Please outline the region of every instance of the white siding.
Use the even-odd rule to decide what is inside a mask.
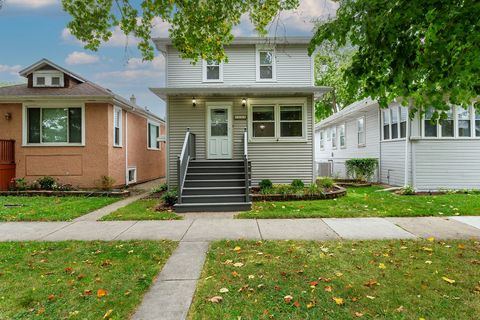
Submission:
[[[403,186],[405,178],[405,140],[396,140],[394,141],[382,141],[381,146],[381,166],[380,164],[381,171],[380,178],[381,182],[387,184],[395,186]]]
[[[202,83],[202,62],[192,65],[190,60],[184,60],[179,56],[179,52],[171,46],[168,48],[167,81],[167,87],[190,87],[227,85],[262,86],[307,86],[312,85],[312,67],[311,58],[308,54],[307,49],[307,45],[279,45],[276,49],[276,82],[256,82],[256,49],[255,45],[233,45],[226,48],[226,53],[229,60],[223,67],[224,83]]]

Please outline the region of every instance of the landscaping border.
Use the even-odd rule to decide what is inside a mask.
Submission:
[[[301,195],[293,194],[252,194],[251,198],[253,202],[270,201],[289,201],[312,200],[324,200],[333,199],[345,196],[347,192],[347,190],[339,185],[335,185],[336,190],[333,190],[325,193],[312,195],[310,194],[305,194]]]
[[[69,196],[78,197],[112,197],[125,198],[129,196],[131,192],[129,190],[115,191],[85,191],[81,190],[71,191],[59,191],[37,190],[25,190],[23,191],[0,191],[0,196],[24,196],[31,197],[35,196],[52,197],[65,197]]]

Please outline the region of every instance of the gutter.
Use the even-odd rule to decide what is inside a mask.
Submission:
[[[129,185],[128,172],[128,112],[125,112],[125,185],[127,186]]]
[[[409,117],[410,108],[408,108],[408,112],[406,122],[405,146],[404,168],[404,185],[405,187],[409,184],[408,179],[409,163],[408,158],[409,160],[409,153],[410,133],[410,115]]]

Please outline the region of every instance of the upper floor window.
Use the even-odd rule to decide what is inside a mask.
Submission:
[[[388,109],[384,110],[383,111],[383,139],[385,140],[389,140],[390,138],[390,110]]]
[[[256,59],[257,63],[256,64],[256,77],[257,81],[276,81],[275,58],[275,50],[270,48],[266,49],[262,48],[257,48]]]
[[[343,124],[339,126],[339,140],[340,148],[345,148],[346,146],[345,126],[345,125],[346,124]]]
[[[26,126],[24,129],[24,134],[27,144],[83,144],[83,139],[84,126],[83,119],[83,107],[26,107]]]
[[[158,141],[160,134],[160,127],[158,124],[149,122],[148,125],[148,149],[160,150],[160,142]]]
[[[219,62],[212,60],[204,60],[203,63],[203,81],[206,82],[222,82],[223,80],[223,62]]]
[[[399,127],[399,118],[398,109],[397,107],[393,107],[390,109],[391,119],[391,138],[394,139],[398,139],[399,131],[398,133]]]
[[[62,72],[54,70],[50,70],[42,71],[44,70],[40,71],[37,71],[33,73],[33,87],[63,87],[64,85],[64,76]]]
[[[114,138],[113,145],[119,148],[122,144],[122,140],[121,136],[122,132],[122,109],[118,107],[114,107],[113,125],[114,131]]]
[[[365,118],[363,117],[357,119],[357,137],[358,145],[361,146],[365,146],[366,142],[366,137],[365,122]]]

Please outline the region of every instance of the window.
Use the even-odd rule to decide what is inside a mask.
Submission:
[[[219,62],[212,60],[205,60],[203,63],[203,81],[206,82],[222,82],[223,80],[223,62]]]
[[[476,137],[480,137],[480,109],[476,109],[475,116],[475,132]]]
[[[37,77],[36,80],[36,85],[40,86],[44,86],[45,84],[45,77]]]
[[[399,122],[398,107],[393,107],[390,109],[391,119],[391,138],[394,139],[398,139],[399,134],[398,129],[399,131],[399,127],[398,122]]]
[[[114,107],[114,126],[113,124],[114,130],[114,146],[119,147],[123,146],[122,145],[122,109],[118,107]]]
[[[37,71],[33,72],[33,86],[36,87],[63,87],[64,85],[64,76],[62,72],[55,70],[39,70],[41,71]]]
[[[357,137],[358,145],[361,146],[365,146],[366,143],[365,138],[365,132],[366,134],[365,125],[365,118],[363,117],[357,119]]]
[[[291,104],[288,99],[280,101],[286,104],[281,105],[274,103],[268,104],[263,102],[272,101],[269,99],[259,99],[258,102],[262,102],[261,104],[256,104],[257,100],[250,103],[249,128],[253,140],[277,140],[282,139],[286,140],[299,139],[305,139],[306,135],[305,131],[306,127],[305,120],[305,114],[306,110],[304,104],[295,103],[299,99],[291,99]]]
[[[135,183],[137,180],[137,169],[135,168],[128,168],[128,183]]]
[[[320,148],[321,150],[324,149],[324,140],[325,136],[324,138],[325,133],[324,130],[321,130],[320,133]]]
[[[275,49],[258,49],[256,57],[257,63],[257,81],[275,81],[276,76],[275,63]]]
[[[461,137],[471,137],[471,115],[469,109],[465,109],[461,107],[457,107],[458,127],[458,136]]]
[[[438,123],[432,122],[431,120],[433,116],[434,110],[430,108],[425,112],[424,121],[424,136],[427,137],[437,137],[437,129]]]
[[[445,119],[440,121],[441,129],[441,136],[444,137],[454,137],[454,121],[452,108],[446,112],[447,118]]]
[[[401,107],[401,106],[399,107],[400,113],[400,138],[406,138],[407,122],[408,113],[408,109],[405,107]]]
[[[345,124],[343,124],[339,126],[339,140],[340,148],[345,148],[346,146],[345,128]]]
[[[52,108],[26,107],[26,143],[31,144],[82,144],[83,122],[82,108]]]
[[[148,123],[148,149],[160,150],[160,143],[158,140],[160,132],[159,131],[159,125],[151,123]]]
[[[383,110],[383,139],[385,140],[389,140],[390,138],[390,110],[386,109],[387,110]]]
[[[59,86],[60,84],[60,77],[53,77],[52,76],[51,81],[52,86]]]
[[[334,127],[331,129],[332,141],[332,148],[335,149],[337,148],[337,137],[336,132],[337,134],[336,130],[337,131],[336,127]]]
[[[326,129],[327,142],[328,141],[332,140],[331,139],[331,135],[330,132],[331,134],[331,129]]]

